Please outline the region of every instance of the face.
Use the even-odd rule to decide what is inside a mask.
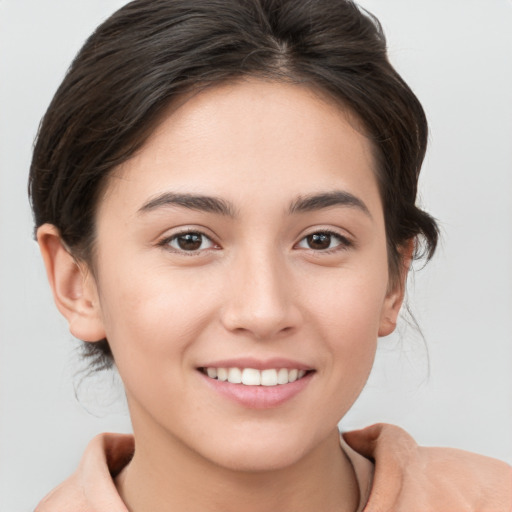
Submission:
[[[390,332],[400,305],[400,294],[388,290],[389,279],[383,213],[369,143],[342,109],[304,87],[265,82],[254,79],[210,89],[195,95],[165,118],[138,154],[112,172],[98,208],[95,272],[87,278],[97,316],[110,344],[125,387],[136,437],[169,442],[225,467],[252,469],[278,468],[291,463],[323,444],[359,394],[372,367],[377,338]]]

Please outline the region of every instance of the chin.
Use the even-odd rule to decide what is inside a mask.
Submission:
[[[216,464],[228,470],[240,472],[259,472],[278,471],[292,466],[302,459],[308,451],[308,447],[314,444],[308,442],[303,435],[286,435],[283,431],[280,436],[274,432],[270,435],[260,435],[256,433],[241,437],[227,436],[221,441],[215,444],[215,450],[210,452],[207,457]]]
[[[262,450],[261,447],[254,450],[247,450],[246,446],[243,451],[228,455],[224,454],[219,454],[216,461],[218,465],[232,471],[249,473],[262,472],[279,471],[294,465],[300,458],[296,450],[292,452],[280,450],[277,454],[275,450]]]

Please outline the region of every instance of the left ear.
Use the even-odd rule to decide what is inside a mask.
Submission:
[[[415,247],[414,238],[404,244],[399,250],[401,258],[400,265],[400,269],[398,277],[391,283],[384,302],[382,310],[378,334],[379,337],[387,336],[395,330],[398,316],[404,297],[408,272],[411,264]]]
[[[37,229],[37,238],[44,261],[49,282],[57,308],[67,320],[71,334],[82,341],[91,342],[96,342],[106,337],[96,283],[92,274],[85,264],[79,263],[71,253],[63,241],[59,231],[54,225],[44,224]]]

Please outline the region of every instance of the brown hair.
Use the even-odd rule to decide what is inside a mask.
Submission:
[[[136,0],[123,7],[97,28],[77,55],[55,95],[41,123],[30,170],[29,189],[36,227],[49,222],[59,229],[62,239],[76,257],[90,263],[94,246],[96,204],[107,174],[116,166],[129,158],[147,139],[159,117],[173,99],[185,92],[246,76],[308,84],[324,91],[355,113],[374,147],[377,163],[376,172],[384,208],[390,275],[396,279],[401,263],[400,249],[410,240],[416,240],[417,256],[431,257],[437,244],[438,232],[434,219],[416,206],[417,182],[427,143],[427,123],[421,103],[387,60],[386,41],[378,20],[349,0]],[[98,368],[112,365],[112,356],[106,339],[98,343],[88,343],[85,348]]]

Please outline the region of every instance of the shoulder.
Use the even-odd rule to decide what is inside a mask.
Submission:
[[[93,438],[86,448],[76,472],[52,491],[39,503],[34,512],[128,512],[117,492],[113,478],[130,460],[134,451],[134,440],[132,435],[124,434],[104,433]]]
[[[412,437],[399,427],[386,424],[377,424],[362,430],[344,433],[345,441],[355,450],[375,463],[373,482],[369,500],[364,510],[368,512],[400,511],[415,512],[439,511],[450,512],[476,511],[481,512],[512,512],[512,467],[499,460],[456,449],[418,446]]]
[[[503,462],[487,457],[449,448],[431,448],[418,446],[411,436],[399,427],[385,424],[377,424],[365,429],[342,434],[346,442],[353,450],[374,463],[373,474],[367,464],[371,486],[369,498],[362,512],[512,512],[512,468]],[[133,455],[134,441],[132,436],[121,434],[103,434],[93,439],[87,448],[76,472],[43,500],[35,512],[88,512],[93,511],[128,512],[117,492],[112,476],[118,473]]]

